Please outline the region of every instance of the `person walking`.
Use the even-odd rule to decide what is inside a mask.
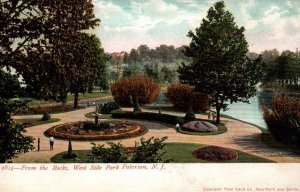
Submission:
[[[176,127],[176,132],[179,132],[180,126],[180,124],[178,122],[175,127]]]
[[[50,150],[53,150],[54,142],[54,137],[52,135],[49,139],[50,146]]]

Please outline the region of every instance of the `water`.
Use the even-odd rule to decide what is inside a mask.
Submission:
[[[271,104],[272,98],[274,93],[271,91],[259,89],[257,91],[257,95],[249,99],[249,103],[250,104],[241,102],[230,104],[229,104],[228,108],[230,109],[226,111],[221,111],[221,115],[222,114],[228,115],[241,120],[254,124],[263,128],[267,128],[265,122],[263,118],[263,111],[264,105],[271,109]],[[158,104],[171,104],[166,99],[163,93],[161,92],[156,102]]]
[[[227,107],[230,109],[224,112],[220,112],[223,114],[228,115],[241,120],[254,124],[263,128],[267,127],[265,122],[263,118],[263,111],[264,105],[268,107],[269,108],[271,108],[271,103],[273,95],[273,92],[271,92],[267,95],[268,94],[262,94],[265,92],[257,92],[257,95],[249,99],[249,104],[247,103],[239,102],[231,104]]]

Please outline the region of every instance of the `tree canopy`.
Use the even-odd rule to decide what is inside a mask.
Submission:
[[[255,95],[256,91],[255,85],[258,83],[263,74],[262,71],[263,65],[260,57],[254,60],[250,60],[246,55],[248,51],[248,44],[244,35],[245,27],[238,27],[234,21],[233,15],[225,9],[225,3],[222,1],[216,3],[208,10],[207,17],[203,19],[200,27],[196,28],[195,32],[189,31],[188,35],[191,39],[191,43],[184,51],[185,55],[192,59],[191,63],[187,64],[183,63],[178,69],[180,81],[185,84],[192,85],[195,89],[197,91],[207,94],[211,96],[211,105],[216,108],[217,114],[217,122],[220,123],[220,109],[226,109],[228,104],[225,102],[247,102],[249,98]]]

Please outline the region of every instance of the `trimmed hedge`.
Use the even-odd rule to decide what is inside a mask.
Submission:
[[[114,110],[116,111],[112,111],[112,118],[118,118],[135,119],[139,119],[157,121],[161,121],[159,122],[175,125],[178,123],[181,124],[181,125],[185,123],[185,122],[184,118],[171,115],[167,114],[163,114],[146,112],[140,112],[136,113],[132,112],[127,112],[120,110]]]
[[[74,110],[73,106],[69,105],[59,105],[55,106],[42,106],[24,107],[22,108],[17,110],[15,113],[16,114],[40,114],[49,113],[47,114],[56,113],[67,112],[72,111]],[[75,110],[79,109],[83,109],[85,107],[79,107]]]

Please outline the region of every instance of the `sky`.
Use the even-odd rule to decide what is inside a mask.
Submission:
[[[206,17],[208,9],[213,6],[216,0],[94,0],[95,10],[95,14],[97,18],[101,19],[101,25],[93,32],[99,37],[106,52],[118,52],[125,51],[129,52],[132,48],[136,48],[142,44],[146,44],[151,48],[155,48],[161,44],[172,45],[176,47],[189,44],[190,40],[187,36],[188,30],[193,30],[201,25],[202,19]],[[300,50],[300,0],[224,0],[226,9],[234,15],[235,21],[239,27],[244,26],[246,30],[245,35],[248,42],[250,51],[259,53],[262,51],[276,48],[280,51],[287,50],[295,51],[298,47]]]

